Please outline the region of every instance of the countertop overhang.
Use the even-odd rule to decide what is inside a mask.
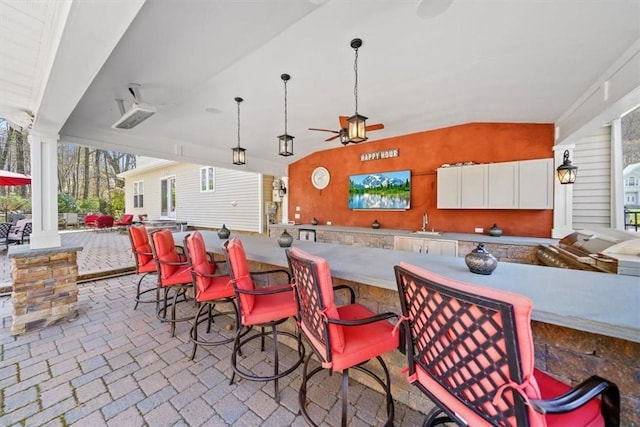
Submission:
[[[441,275],[464,282],[510,291],[528,297],[533,303],[532,320],[640,343],[640,285],[637,277],[522,264],[501,262],[491,276],[487,276],[470,273],[462,257],[449,257],[374,248],[357,247],[308,241],[294,240],[293,245],[328,260],[334,278],[397,291],[393,267],[403,261],[429,270]],[[249,235],[237,235],[243,242],[249,260],[288,268],[285,252],[273,238]],[[202,231],[209,252],[223,254],[222,243],[215,232]],[[173,233],[177,243],[181,245],[188,232]]]

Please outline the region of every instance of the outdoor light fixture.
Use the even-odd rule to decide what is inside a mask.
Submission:
[[[349,142],[349,138],[348,131],[345,129],[340,129],[339,133],[339,137],[340,141],[343,145],[347,145]]]
[[[235,100],[237,104],[237,115],[238,117],[237,122],[238,138],[238,142],[237,147],[232,148],[233,156],[233,165],[243,165],[246,163],[245,154],[246,149],[242,148],[240,145],[240,104],[244,100],[240,97],[236,97]]]
[[[281,77],[284,83],[284,116],[285,120],[284,133],[278,137],[279,141],[279,155],[284,156],[289,156],[293,155],[293,141],[294,137],[287,134],[287,82],[292,77],[288,74],[282,74]]]
[[[358,60],[358,50],[362,45],[362,39],[356,38],[350,42],[350,46],[355,50],[355,60],[354,64],[355,78],[354,92],[355,100],[355,114],[347,119],[348,125],[348,139],[347,143],[359,143],[367,140],[366,133],[366,121],[367,117],[358,114],[358,66],[357,68]],[[346,145],[343,141],[341,136],[341,142]]]
[[[573,165],[569,157],[569,150],[565,150],[563,157],[563,164],[557,168],[557,175],[559,180],[561,184],[573,184],[576,179],[578,167]]]

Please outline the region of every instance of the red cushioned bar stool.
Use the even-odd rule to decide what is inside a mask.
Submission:
[[[224,243],[223,247],[226,254],[237,302],[240,309],[240,327],[237,331],[231,361],[232,368],[234,372],[230,383],[233,383],[236,374],[242,378],[253,381],[274,381],[276,403],[280,401],[278,381],[295,370],[302,362],[305,352],[300,335],[277,329],[290,318],[295,319],[298,313],[296,300],[288,270],[273,270],[254,272],[250,272],[244,248],[240,239],[234,237]],[[265,375],[260,375],[242,366],[237,357],[247,350],[249,344],[255,340],[260,339],[260,351],[265,352],[265,337],[272,336],[273,358],[264,362],[272,364],[272,373]],[[278,339],[283,336],[294,339],[297,353],[285,360],[281,360],[279,346],[283,344]],[[281,284],[268,284],[264,286],[257,286],[254,277],[267,275],[273,277],[282,276],[285,282]]]
[[[386,400],[387,418],[383,425],[392,427],[394,416],[394,406],[391,392],[389,371],[381,356],[398,348],[399,340],[397,331],[389,321],[398,317],[394,312],[376,314],[364,306],[354,302],[355,296],[352,290],[350,303],[338,307],[334,300],[334,289],[349,288],[345,286],[333,286],[330,268],[326,260],[309,254],[296,247],[285,250],[294,279],[299,309],[299,323],[302,334],[313,350],[304,362],[303,377],[299,392],[300,410],[307,422],[314,426],[318,425],[311,418],[307,410],[307,390],[312,377],[326,369],[331,374],[335,371],[342,371],[342,427],[347,425],[349,370],[354,369],[367,375],[380,385]],[[385,377],[376,374],[366,363],[376,359]],[[309,372],[309,362],[314,354],[322,364]]]
[[[157,273],[157,265],[154,260],[152,248],[145,225],[131,226],[128,231],[136,268],[136,274],[141,275],[136,287],[135,305],[134,308],[135,311],[140,303],[153,303],[158,304],[161,300],[159,294],[159,289],[155,284],[152,288],[141,290],[141,285],[144,278],[148,275]],[[151,292],[155,292],[157,296],[153,299],[147,298],[143,299],[142,296]]]
[[[193,289],[191,270],[185,256],[178,253],[172,233],[169,229],[162,229],[152,233],[152,250],[157,267],[159,273],[157,277],[158,288],[162,290],[162,299],[157,311],[157,317],[163,322],[169,322],[171,325],[171,337],[175,336],[175,326],[177,322],[190,321],[193,319],[193,315],[176,318],[176,312],[177,304],[188,300],[187,291]],[[168,302],[170,292],[173,292],[173,299],[171,303]],[[171,308],[171,313],[170,317],[167,316],[169,307]]]
[[[205,346],[215,346],[231,343],[234,339],[234,333],[224,337],[224,329],[216,331],[217,336],[213,338],[204,336],[199,330],[202,324],[207,323],[206,334],[212,334],[211,328],[216,318],[222,320],[227,316],[232,315],[233,329],[237,329],[239,322],[239,312],[235,302],[235,295],[229,274],[220,273],[221,269],[211,258],[207,252],[204,240],[200,232],[196,231],[185,237],[184,244],[188,261],[191,268],[192,279],[195,290],[195,298],[199,308],[194,318],[190,333],[193,349],[190,359],[194,359],[198,345]],[[231,310],[214,312],[216,305],[231,306]]]
[[[573,388],[534,368],[534,348],[530,324],[531,302],[526,297],[512,293],[456,281],[402,262],[395,270],[405,330],[409,380],[437,405],[424,422],[427,427],[451,421],[460,426],[494,426],[575,427],[618,426],[620,398],[617,385],[595,375]]]

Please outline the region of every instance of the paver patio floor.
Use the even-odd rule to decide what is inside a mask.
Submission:
[[[79,284],[78,316],[74,320],[66,321],[43,330],[16,337],[10,336],[10,322],[0,329],[0,425],[49,426],[178,426],[182,425],[197,426],[305,426],[306,422],[298,412],[298,391],[301,369],[280,381],[281,401],[278,405],[273,398],[273,384],[240,380],[229,386],[231,344],[210,348],[199,347],[195,362],[189,359],[192,347],[189,337],[189,327],[185,322],[177,324],[176,337],[170,337],[169,326],[156,319],[154,304],[142,304],[134,312],[132,301],[138,276],[130,275]],[[350,388],[350,426],[381,426],[385,413],[382,394],[353,382]],[[339,388],[340,375],[334,375],[309,392],[311,413],[327,426],[340,425],[340,407],[336,395]],[[422,424],[423,415],[396,402],[395,426],[413,426]],[[112,233],[85,233],[92,242],[114,238],[106,245],[119,245],[120,235]],[[92,256],[83,260],[80,273],[91,264],[100,268],[100,250],[95,250]],[[264,362],[260,351],[248,351],[245,362],[259,366]],[[121,267],[126,257],[133,264],[128,247],[128,237],[124,235],[123,259],[107,261]],[[285,350],[284,357],[291,356],[292,350]]]

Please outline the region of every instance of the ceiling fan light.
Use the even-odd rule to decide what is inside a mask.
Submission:
[[[368,118],[357,113],[347,119],[348,125],[348,142],[354,143],[358,143],[363,142],[367,140],[366,133],[366,119]]]
[[[278,137],[279,141],[279,155],[284,156],[289,156],[293,155],[293,141],[294,137],[287,134],[283,134]]]

